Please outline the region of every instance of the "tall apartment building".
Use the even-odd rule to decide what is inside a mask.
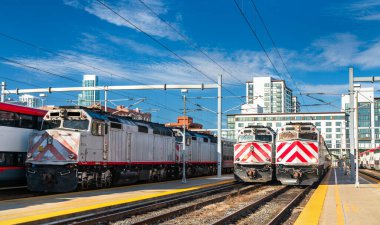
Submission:
[[[347,116],[345,112],[317,112],[313,113],[282,113],[260,114],[235,114],[227,115],[227,130],[225,138],[232,139],[236,139],[238,132],[244,127],[252,125],[257,125],[270,126],[273,130],[277,131],[288,122],[310,122],[314,123],[321,133],[324,138],[327,145],[332,152],[336,155],[346,154],[349,149],[347,146],[348,135],[346,133],[346,122]]]
[[[19,95],[19,100],[18,104],[24,105],[28,107],[37,108],[41,107],[42,105],[42,100],[38,97],[28,94],[24,94],[20,96]]]
[[[374,148],[380,145],[380,98],[375,98],[374,88],[367,88],[355,87],[354,90],[358,91],[358,102],[354,101],[354,108],[358,108],[358,142],[360,150]],[[342,111],[349,112],[350,110],[350,100],[349,95],[342,95],[342,99],[341,103]],[[349,127],[347,125],[347,134],[348,132]],[[356,137],[356,133],[354,133],[354,137]]]
[[[278,80],[268,76],[266,77],[253,77],[253,80],[246,83],[246,103],[241,107],[241,111],[243,114],[258,113],[280,113],[295,112],[299,111],[299,102],[298,104],[297,98],[293,98],[291,89],[287,87],[284,80]],[[293,106],[295,105],[298,106],[298,108]]]
[[[78,105],[83,106],[91,106],[95,104],[100,102],[100,91],[96,90],[92,91],[82,91],[82,93],[78,95]],[[96,75],[84,75],[82,85],[84,87],[91,87],[98,86],[98,80]]]

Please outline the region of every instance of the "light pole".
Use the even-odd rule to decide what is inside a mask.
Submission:
[[[359,188],[359,180],[358,167],[358,163],[359,145],[359,140],[358,142],[359,135],[359,131],[358,126],[359,128],[358,121],[359,108],[358,101],[358,94],[359,90],[358,88],[355,92],[355,105],[356,103],[355,112],[355,123],[356,137],[355,141],[356,149],[356,155],[355,172],[356,173],[355,180],[355,187],[358,188]]]
[[[182,159],[183,163],[182,174],[182,183],[186,183],[186,161],[185,157],[186,143],[186,126],[185,122],[186,118],[186,95],[188,92],[188,90],[186,89],[181,89],[181,93],[183,94],[183,102],[184,106],[183,119],[183,131],[182,136],[183,134],[182,140],[183,138],[182,145]]]
[[[42,107],[44,107],[44,102],[47,96],[45,93],[41,93],[40,95],[39,93],[39,96],[41,100],[42,104]]]

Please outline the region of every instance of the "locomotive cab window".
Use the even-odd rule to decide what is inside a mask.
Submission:
[[[191,137],[186,137],[186,146],[190,146],[191,144],[191,139],[192,141]]]
[[[308,133],[299,133],[299,137],[300,139],[309,140],[318,140],[318,134],[314,132],[312,133],[306,132]]]
[[[148,133],[148,127],[144,126],[142,126],[138,125],[138,132],[147,133]]]
[[[63,122],[63,127],[65,128],[79,130],[88,130],[89,122],[88,120],[75,120],[65,119]]]
[[[94,121],[93,122],[91,127],[91,131],[92,135],[97,136],[103,136],[105,132],[105,124],[100,122]]]

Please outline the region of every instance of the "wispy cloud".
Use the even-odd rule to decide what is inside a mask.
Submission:
[[[127,1],[123,0],[115,3],[106,2],[112,9],[125,18],[129,20],[138,27],[144,31],[154,36],[171,40],[177,41],[181,38],[172,29],[151,13],[138,1]],[[124,20],[96,1],[92,0],[83,2],[76,0],[65,0],[64,4],[77,8],[82,9],[91,14],[114,25],[127,27],[137,31],[138,29]],[[162,1],[158,0],[143,0],[156,13],[161,16],[164,16],[169,11],[168,7],[164,5]],[[170,22],[171,25],[179,30],[178,20],[182,17],[178,15],[175,21]]]
[[[147,84],[162,83],[211,83],[211,80],[189,66],[182,62],[171,58],[167,58],[163,61],[148,60],[143,62],[129,62],[114,60],[104,57],[102,57],[70,51],[62,52],[61,56],[41,58],[24,58],[16,57],[11,59],[27,65],[34,66],[44,70],[67,76],[78,76],[78,74],[83,74],[94,73],[107,80],[111,77],[121,82],[129,83],[128,79]],[[214,50],[208,54],[221,64],[227,70],[242,82],[250,79],[256,75],[270,74],[271,69],[265,62],[265,57],[261,52],[247,51],[238,51],[228,54],[227,52]],[[218,74],[224,74],[224,81],[227,83],[239,83],[236,79],[228,75],[220,68],[212,62],[207,60],[197,52],[190,51],[181,53],[188,62],[216,81]],[[25,69],[17,65],[7,63],[10,65]],[[101,70],[94,69],[99,67]]]
[[[347,33],[339,33],[320,38],[315,41],[307,48],[303,51],[297,52],[291,51],[287,56],[288,63],[293,70],[298,70],[310,72],[311,71],[334,71],[340,68],[352,65],[365,69],[369,69],[380,68],[380,61],[378,60],[380,57],[380,39],[365,42],[358,40],[357,36]]]
[[[355,2],[347,6],[346,9],[351,17],[352,17],[359,20],[372,21],[380,21],[380,1],[376,0],[363,0],[365,1],[361,1]]]

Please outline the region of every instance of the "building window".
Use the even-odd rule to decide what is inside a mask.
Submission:
[[[341,126],[341,122],[336,122],[336,126],[340,127]]]
[[[330,122],[326,122],[326,126],[331,126],[333,124]]]
[[[267,123],[268,128],[269,127],[272,127],[272,123]]]
[[[326,128],[326,132],[330,132],[331,133],[332,132],[332,128]]]
[[[321,122],[316,122],[315,125],[317,126],[321,126]]]
[[[238,127],[244,127],[244,123],[238,123]]]
[[[276,128],[277,126],[278,128],[282,126],[281,122],[277,122],[276,124]]]
[[[326,138],[329,139],[333,138],[332,137],[332,135],[330,134],[326,134]]]

